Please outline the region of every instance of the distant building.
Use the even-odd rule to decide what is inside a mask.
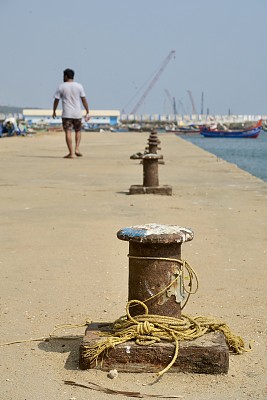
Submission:
[[[61,125],[61,118],[62,110],[58,109],[57,112],[57,118],[53,119],[51,114],[53,113],[52,109],[23,109],[23,118],[28,125],[42,123],[46,123],[50,125]],[[90,124],[95,125],[109,125],[114,126],[118,124],[120,119],[120,110],[90,110]],[[85,116],[85,111],[83,111],[82,115]]]

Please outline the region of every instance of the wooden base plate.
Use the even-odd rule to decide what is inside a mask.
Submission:
[[[81,369],[89,369],[93,368],[108,371],[115,368],[119,372],[159,372],[167,366],[173,357],[175,347],[173,343],[163,342],[146,346],[141,346],[132,341],[127,342],[109,350],[107,355],[103,358],[100,356],[97,364],[91,363],[83,354],[85,347],[104,339],[102,333],[108,331],[107,324],[99,323],[93,323],[88,326],[80,348],[80,355],[79,364]],[[229,367],[229,351],[222,333],[218,332],[205,334],[205,335],[192,341],[184,341],[180,343],[178,357],[176,361],[168,372],[183,372],[211,374],[227,374]]]
[[[172,194],[172,187],[168,185],[146,187],[141,185],[132,185],[129,190],[129,194],[131,195],[138,194],[153,194],[166,195],[171,196]]]

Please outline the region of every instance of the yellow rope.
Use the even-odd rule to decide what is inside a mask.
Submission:
[[[55,335],[55,332],[59,330],[67,328],[70,329],[82,327],[87,326],[92,322],[88,320],[86,320],[86,321],[80,324],[64,324],[56,325],[53,330],[49,335],[49,338],[57,338],[72,339],[75,337],[73,336],[66,336],[64,337]]]
[[[167,316],[154,315],[150,315],[146,304],[138,300],[132,300],[127,303],[126,310],[126,316],[120,318],[111,325],[112,331],[92,345],[84,345],[83,356],[89,359],[90,363],[97,362],[100,355],[104,357],[108,350],[120,344],[133,340],[140,345],[150,345],[162,340],[176,343],[173,357],[171,361],[163,370],[158,373],[160,376],[167,372],[175,362],[178,356],[179,350],[179,342],[186,340],[193,340],[211,331],[219,331],[223,333],[230,351],[240,354],[246,351],[244,342],[242,338],[233,334],[228,326],[223,322],[212,318],[200,316],[192,317],[183,314],[180,319]],[[145,310],[144,314],[133,317],[130,313],[130,307],[134,304],[141,305]]]
[[[182,284],[184,291],[189,295],[181,308],[182,310],[189,299],[190,295],[195,293],[198,289],[199,284],[197,275],[189,263],[185,260],[181,260],[172,258],[154,257],[142,257],[132,256],[128,255],[129,258],[141,259],[160,260],[174,262],[178,263],[180,265],[180,269],[178,272],[178,276],[168,285],[164,289],[152,296],[143,301],[144,303],[150,300],[159,296],[168,290],[181,276],[182,278]],[[48,337],[36,338],[22,340],[12,341],[0,343],[0,347],[9,345],[29,342],[36,341],[46,341],[52,338],[57,339],[76,339],[83,336],[56,336],[55,333],[57,330],[65,328],[74,328],[83,327],[89,325],[91,321],[85,321],[84,323],[78,324],[68,324],[56,325],[53,330]],[[189,291],[187,288],[185,282],[186,279],[184,275],[187,270],[189,277],[189,282],[187,286],[191,289]],[[196,287],[194,291],[192,291],[193,283],[193,279],[197,280],[196,281]],[[132,306],[136,306],[136,304]]]
[[[164,293],[181,277],[182,288],[188,295],[182,309],[188,301],[190,295],[196,293],[199,285],[198,278],[196,273],[187,261],[171,258],[147,257],[141,257],[129,256],[130,258],[141,259],[149,259],[169,261],[179,263],[179,269],[177,272],[177,276],[169,285],[159,292],[144,301],[136,300],[132,300],[127,303],[126,310],[126,315],[116,320],[110,327],[111,333],[104,334],[98,342],[90,346],[84,345],[83,356],[89,359],[90,363],[94,362],[97,363],[100,354],[103,358],[110,348],[114,348],[117,345],[133,340],[139,345],[145,346],[150,345],[163,340],[175,343],[175,349],[173,357],[171,361],[163,370],[158,373],[160,376],[167,372],[175,362],[178,356],[179,350],[179,342],[185,340],[193,340],[211,331],[219,331],[223,333],[230,351],[240,354],[246,351],[243,339],[239,336],[234,335],[228,326],[224,322],[211,318],[201,316],[193,317],[183,314],[179,319],[167,316],[155,315],[149,314],[146,302]],[[27,342],[48,340],[52,338],[57,339],[76,339],[78,336],[56,336],[55,332],[60,329],[67,328],[76,328],[89,325],[90,321],[86,321],[81,324],[64,324],[56,326],[47,338],[44,337],[40,338],[0,343],[0,346]],[[130,313],[130,308],[141,304],[145,311],[144,314],[132,317]],[[187,271],[189,281],[186,286],[185,270]],[[193,291],[193,280],[196,279],[196,287]]]
[[[39,342],[44,341],[49,339],[44,337],[43,337],[41,338],[35,338],[22,340],[12,341],[0,343],[0,347],[5,346],[16,344],[31,342],[36,341],[41,341]]]
[[[185,260],[180,260],[175,258],[155,257],[148,257],[136,256],[128,255],[128,257],[132,259],[149,260],[161,260],[165,261],[174,262],[178,264],[180,268],[177,272],[178,274],[176,278],[169,284],[163,289],[154,295],[144,300],[143,299],[143,304],[163,294],[181,277],[182,281],[182,285],[183,289],[188,295],[186,300],[181,307],[182,310],[187,303],[191,294],[195,294],[199,287],[199,283],[197,275],[192,266]],[[185,276],[185,271],[187,271],[189,281],[187,286],[185,282],[187,278]],[[194,279],[196,282],[196,286],[194,290],[192,289]],[[188,288],[186,288],[189,287],[189,291]],[[135,306],[138,304],[134,305]]]
[[[60,329],[68,328],[70,329],[82,327],[87,326],[92,322],[88,320],[87,319],[84,323],[78,324],[66,324],[56,325],[53,330],[49,335],[48,337],[37,338],[33,338],[22,340],[12,341],[0,343],[0,347],[10,345],[22,343],[24,343],[36,341],[47,341],[50,339],[59,339],[70,340],[77,339],[83,337],[82,335],[76,336],[59,336],[55,335],[55,332]]]

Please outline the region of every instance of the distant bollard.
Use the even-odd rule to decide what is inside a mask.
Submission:
[[[148,152],[153,154],[157,154],[157,150],[159,150],[159,146],[160,142],[158,138],[157,131],[153,130],[153,132],[152,130],[148,139]]]
[[[163,156],[157,154],[158,145],[159,143],[156,131],[152,131],[149,137],[148,142],[149,148],[149,152],[144,154],[142,157],[143,171],[143,185],[132,185],[129,190],[129,194],[153,194],[168,195],[172,195],[172,187],[168,185],[159,186],[158,167],[158,163],[162,160]]]
[[[160,141],[158,138],[157,132],[158,131],[154,130],[153,131],[152,130],[148,139],[148,146],[146,147],[144,156],[149,153],[150,154],[157,154],[157,151],[162,149],[161,148],[160,146],[159,146],[161,142]],[[165,164],[165,162],[163,161],[163,157],[161,154],[158,158],[158,164]],[[143,162],[143,158],[140,163],[142,164]]]
[[[157,150],[161,150],[161,147],[159,147],[160,143],[160,140],[158,139],[157,132],[156,130],[152,130],[150,134],[148,139],[148,143],[146,147],[144,152],[138,152],[130,156],[130,159],[139,159],[141,160],[140,163],[143,163],[143,156],[149,153],[156,154],[157,154]],[[164,156],[160,156],[159,161],[157,161],[161,164],[164,164],[163,157]]]
[[[158,161],[159,157],[157,154],[149,153],[143,156],[143,187],[158,187],[159,185],[158,170]]]

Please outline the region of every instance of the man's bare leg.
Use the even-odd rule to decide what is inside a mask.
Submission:
[[[65,132],[65,136],[66,142],[69,152],[70,153],[63,158],[73,158],[74,156],[72,144],[72,131],[70,130],[66,130]]]
[[[79,145],[80,147],[81,137],[81,131],[76,131],[75,134],[75,152],[76,156],[80,157],[83,155],[80,152]]]

